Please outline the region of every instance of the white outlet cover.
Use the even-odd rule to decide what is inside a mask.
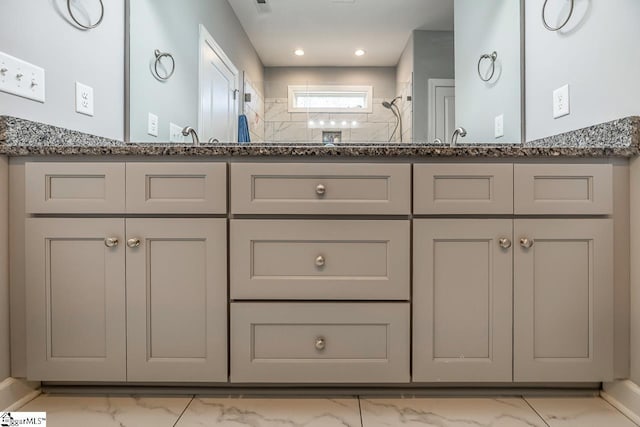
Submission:
[[[566,116],[570,114],[570,97],[569,84],[557,89],[553,93],[553,116],[555,119],[560,118]]]
[[[495,117],[495,125],[494,127],[495,131],[494,131],[496,140],[498,138],[504,137],[504,114]]]
[[[44,103],[45,101],[45,73],[44,69],[7,54],[0,52],[0,91]]]
[[[76,112],[89,116],[94,116],[94,95],[93,88],[83,84],[79,82],[76,82]]]
[[[183,126],[180,126],[173,123],[170,123],[170,142],[179,143],[184,143],[184,137],[182,133]]]
[[[154,114],[150,113],[148,115],[148,134],[155,137],[158,137],[158,116]]]

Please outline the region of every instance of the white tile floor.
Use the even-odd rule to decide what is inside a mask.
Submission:
[[[380,427],[385,426],[484,427],[632,427],[637,426],[601,398],[426,398],[404,399],[352,398],[324,399],[301,399],[211,398],[199,396],[173,397],[88,397],[49,395],[42,395],[23,407],[20,411],[47,411],[48,427],[194,427],[198,426],[303,427]]]

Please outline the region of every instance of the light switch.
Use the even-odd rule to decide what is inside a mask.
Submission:
[[[4,53],[0,52],[0,91],[45,103],[45,73],[44,69]]]
[[[180,143],[184,143],[184,136],[182,135],[182,131],[183,127],[175,124],[174,123],[170,123],[170,142]]]
[[[570,114],[570,101],[569,84],[557,89],[553,93],[553,116],[555,119],[566,116]]]
[[[148,115],[148,134],[152,136],[157,137],[158,135],[158,116],[154,114],[150,113]]]
[[[93,88],[78,82],[76,82],[76,112],[89,116],[94,116],[94,97]]]
[[[498,138],[504,137],[504,114],[495,117],[495,119],[494,132],[496,140]]]

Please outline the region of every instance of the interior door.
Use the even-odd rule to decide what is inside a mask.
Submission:
[[[429,85],[429,100],[428,121],[429,127],[428,131],[429,139],[429,143],[438,138],[444,142],[450,143],[451,137],[455,129],[455,80],[449,79],[430,79],[428,83]]]
[[[233,64],[204,27],[200,25],[200,73],[199,134],[204,141],[214,137],[222,142],[237,142],[238,103],[239,97],[239,71]]]

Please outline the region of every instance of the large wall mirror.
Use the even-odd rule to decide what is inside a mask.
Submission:
[[[132,0],[128,1],[128,109],[127,140],[133,142],[192,142],[182,131],[187,127],[194,128],[202,142],[229,142],[434,143],[450,143],[455,130],[462,127],[467,135],[457,142],[498,143],[520,143],[524,135],[523,105],[522,0]]]

